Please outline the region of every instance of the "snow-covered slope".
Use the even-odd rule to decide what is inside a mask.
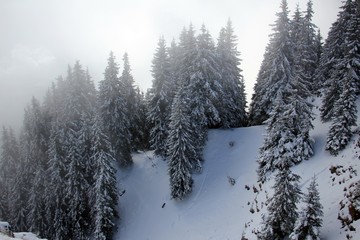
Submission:
[[[262,214],[266,213],[265,200],[272,195],[272,180],[262,186],[258,183],[256,174],[258,150],[262,143],[265,132],[264,126],[224,130],[213,130],[209,132],[208,142],[204,152],[204,167],[202,173],[194,176],[194,188],[192,194],[184,201],[174,201],[170,197],[166,162],[161,159],[153,157],[151,152],[135,154],[133,168],[126,170],[118,170],[119,188],[124,189],[125,193],[120,198],[120,212],[121,218],[114,239],[130,240],[134,239],[145,240],[161,240],[208,239],[219,240],[223,239],[238,240],[243,236],[247,239],[257,239],[253,232],[260,227]],[[323,225],[320,238],[330,240],[346,239],[347,232],[341,228],[341,222],[337,219],[340,208],[339,202],[344,198],[344,188],[353,182],[359,179],[355,171],[360,171],[354,143],[336,157],[331,156],[324,148],[329,124],[322,124],[317,117],[314,123],[315,127],[311,134],[315,141],[315,155],[310,159],[291,169],[301,176],[301,190],[305,193],[311,178],[316,174],[320,192],[321,202],[324,207]],[[360,239],[360,227],[358,222],[354,225],[359,231],[349,233],[356,239]],[[235,185],[230,185],[229,178],[235,179]],[[358,138],[355,134],[353,142]],[[338,171],[332,173],[330,169]]]

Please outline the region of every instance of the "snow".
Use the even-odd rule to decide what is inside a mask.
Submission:
[[[204,151],[204,161],[202,173],[194,175],[194,185],[193,190],[189,197],[181,201],[171,199],[166,162],[159,158],[153,157],[152,152],[133,154],[134,164],[132,168],[124,170],[118,170],[118,188],[126,191],[120,198],[119,208],[121,218],[114,239],[136,239],[153,240],[170,239],[174,240],[193,239],[221,239],[238,240],[243,236],[249,239],[256,239],[254,232],[261,228],[261,216],[267,212],[265,200],[272,195],[273,174],[268,182],[262,185],[257,182],[256,170],[258,166],[256,162],[259,148],[262,144],[265,132],[264,126],[223,130],[210,130],[207,144]],[[321,230],[321,239],[333,240],[344,239],[347,233],[337,218],[340,208],[339,202],[344,199],[344,188],[360,178],[348,169],[351,165],[356,172],[360,170],[356,154],[355,143],[358,135],[354,136],[350,145],[335,158],[325,151],[326,138],[330,123],[320,123],[318,111],[315,110],[317,116],[311,136],[315,141],[315,155],[309,159],[292,168],[293,172],[301,175],[300,188],[305,193],[312,177],[316,174],[320,195],[320,200],[324,208],[323,226]],[[340,171],[339,175],[331,173],[330,167],[342,165],[345,172]],[[354,239],[360,239],[360,232],[350,232]],[[235,185],[229,184],[229,177],[235,179]],[[356,222],[352,226],[359,228],[360,224]],[[299,211],[303,205],[299,204]]]
[[[11,237],[10,237],[0,232],[0,240],[47,240],[45,239],[41,239],[36,236],[37,235],[29,232],[24,232],[14,233],[15,238]]]

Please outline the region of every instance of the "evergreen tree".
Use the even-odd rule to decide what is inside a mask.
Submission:
[[[29,138],[27,141],[33,148],[30,153],[33,159],[29,163],[32,167],[34,172],[31,180],[29,200],[28,202],[29,212],[27,217],[30,224],[30,231],[37,232],[42,235],[44,235],[47,228],[47,224],[45,216],[45,190],[47,182],[47,174],[48,163],[47,154],[49,133],[44,113],[39,101],[33,98],[31,106],[28,110],[28,128],[25,128],[26,133]]]
[[[217,104],[219,102],[219,98],[223,95],[220,83],[220,77],[217,57],[215,53],[215,47],[210,34],[204,25],[202,25],[201,32],[197,37],[196,44],[195,56],[193,60],[192,67],[189,71],[189,84],[185,87],[192,99],[190,103],[192,111],[191,114],[195,121],[197,121],[201,126],[208,127],[216,126],[220,121],[219,112]]]
[[[168,140],[169,144],[168,161],[168,170],[170,181],[171,197],[180,200],[182,199],[191,192],[193,181],[191,175],[192,164],[197,156],[196,138],[191,120],[189,105],[188,103],[190,100],[183,89],[180,89],[176,96],[172,107],[170,127]]]
[[[240,55],[237,49],[237,37],[234,33],[232,23],[229,19],[226,27],[221,29],[217,45],[218,64],[220,69],[222,91],[224,95],[221,101],[222,106],[220,109],[220,115],[222,119],[221,125],[224,127],[238,127],[245,126],[247,122],[247,115],[245,110],[247,104],[246,100],[245,87],[243,76],[241,74],[242,71],[239,66],[241,61],[239,57]]]
[[[135,132],[133,140],[133,143],[135,150],[139,150],[144,151],[150,149],[150,143],[149,145],[150,137],[150,128],[149,124],[147,120],[147,115],[148,111],[147,106],[147,100],[146,100],[144,92],[141,91],[139,87],[136,87],[135,91],[136,95],[135,99],[137,108],[135,122],[134,122],[136,126],[137,131]]]
[[[342,82],[339,78],[338,72],[339,70],[339,61],[343,60],[346,53],[345,47],[346,49],[348,46],[346,38],[348,38],[346,31],[348,31],[349,27],[355,23],[350,23],[354,15],[355,3],[351,0],[347,0],[342,8],[343,9],[338,15],[338,19],[333,24],[328,34],[320,61],[320,65],[317,74],[317,83],[323,83],[323,92],[322,105],[320,109],[320,116],[323,121],[330,121],[334,115],[335,102],[340,98],[343,86]]]
[[[105,130],[109,137],[112,147],[115,152],[115,157],[121,166],[127,166],[132,163],[130,141],[129,122],[126,97],[124,93],[123,84],[118,77],[119,71],[118,65],[112,52],[111,52],[108,60],[108,64],[105,70],[104,79],[100,82],[99,93],[100,108],[102,119],[104,123]]]
[[[276,174],[274,187],[273,185],[274,192],[273,196],[269,200],[268,205],[268,215],[264,218],[261,231],[258,235],[258,239],[265,240],[281,240],[286,238],[292,231],[297,218],[298,218],[297,207],[296,205],[299,201],[301,196],[301,192],[298,186],[300,176],[292,173],[288,166],[283,166],[285,167],[280,168],[278,173]]]
[[[182,95],[186,95],[189,100],[188,103],[189,114],[191,118],[191,123],[193,131],[193,135],[196,136],[194,146],[196,149],[196,157],[192,158],[191,162],[193,171],[201,172],[202,151],[206,141],[207,135],[207,127],[211,125],[213,122],[218,120],[218,113],[214,104],[205,93],[211,93],[214,91],[210,87],[210,82],[206,75],[201,68],[204,60],[205,60],[197,49],[197,40],[192,25],[190,25],[188,30],[184,29],[180,36],[180,41],[179,45],[180,57],[179,63],[180,63],[179,71],[178,75],[179,81],[177,92],[183,91]]]
[[[71,224],[68,220],[67,213],[68,215],[68,198],[65,198],[65,191],[64,186],[67,186],[67,174],[66,176],[68,162],[66,159],[66,148],[67,146],[64,134],[64,129],[57,119],[54,119],[52,126],[48,153],[49,165],[48,172],[49,180],[48,187],[46,190],[46,214],[48,223],[53,222],[54,224],[49,226],[48,234],[47,235],[49,238],[63,240],[68,239],[70,230],[72,228]]]
[[[168,54],[166,48],[166,44],[163,36],[159,41],[157,50],[156,51],[152,63],[152,73],[153,79],[151,91],[151,97],[148,104],[148,120],[152,128],[150,133],[150,137],[151,145],[154,150],[154,154],[164,157],[166,156],[166,141],[168,134],[168,130],[169,126],[172,101],[172,86],[172,80],[170,70],[170,63]]]
[[[79,62],[76,62],[72,71],[70,71],[67,79],[67,83],[69,88],[65,101],[66,107],[64,117],[67,119],[65,127],[64,136],[66,140],[66,150],[65,155],[68,162],[66,176],[67,184],[64,196],[68,202],[68,210],[67,215],[70,225],[73,226],[69,234],[70,238],[80,239],[84,239],[89,232],[90,218],[90,209],[88,193],[89,189],[93,181],[94,166],[91,162],[91,139],[90,134],[91,124],[91,120],[94,116],[95,102],[96,98],[95,94],[95,88],[88,75],[83,69]]]
[[[338,58],[334,67],[336,71],[333,72],[331,77],[335,80],[341,82],[339,98],[335,102],[333,107],[332,124],[329,131],[326,148],[331,154],[335,155],[347,145],[351,138],[352,134],[351,127],[356,126],[357,114],[356,102],[360,77],[360,50],[359,33],[360,21],[357,3],[349,0],[345,4],[343,7],[348,19],[344,34],[345,40],[342,47],[343,51],[343,58]]]
[[[15,174],[19,166],[20,162],[19,147],[17,141],[11,128],[7,128],[3,127],[1,139],[1,147],[0,170],[0,185],[1,189],[0,204],[0,219],[11,219],[13,203],[12,196],[13,196],[12,191],[15,191],[14,186],[17,180]]]
[[[113,230],[115,226],[115,219],[118,215],[116,207],[118,202],[117,188],[116,185],[117,183],[115,175],[115,170],[113,164],[115,161],[114,155],[107,137],[103,132],[102,123],[98,114],[95,117],[93,125],[91,130],[92,142],[93,143],[91,156],[95,171],[94,177],[95,181],[90,189],[90,196],[91,196],[93,205],[92,210],[94,233],[94,239],[100,240],[111,239]]]
[[[125,125],[129,132],[129,138],[124,140],[124,147],[130,149],[129,152],[132,150],[136,150],[133,144],[137,134],[138,128],[136,124],[136,120],[138,117],[138,107],[136,104],[136,94],[133,77],[131,73],[131,69],[129,61],[128,53],[125,53],[123,57],[123,70],[120,79],[121,85],[121,91],[122,95],[125,100],[125,106],[127,118],[128,120],[127,125]],[[131,156],[126,158],[126,162],[130,165],[132,162]]]
[[[276,22],[273,28],[274,33],[271,36],[271,38],[264,55],[264,59],[260,69],[251,102],[249,117],[250,125],[256,125],[261,124],[268,118],[270,113],[274,107],[274,103],[278,92],[283,90],[286,84],[292,81],[294,74],[293,64],[294,62],[294,51],[293,53],[294,46],[290,34],[290,22],[288,15],[287,0],[282,0],[281,7],[282,11],[276,14],[277,18]]]
[[[294,232],[290,235],[290,239],[295,240],[306,240],[304,239],[320,240],[320,233],[319,229],[320,229],[322,225],[322,221],[321,217],[323,216],[322,206],[320,202],[320,198],[315,177],[312,180],[308,189],[308,193],[304,197],[305,208],[300,212],[300,215],[295,225]]]

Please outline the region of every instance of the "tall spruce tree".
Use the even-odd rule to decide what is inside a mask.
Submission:
[[[118,76],[119,72],[119,68],[113,53],[111,52],[108,60],[108,64],[105,70],[104,79],[100,82],[99,93],[99,102],[102,119],[104,123],[105,130],[109,137],[112,147],[115,152],[115,157],[121,166],[128,166],[132,161],[131,154],[129,125],[130,121],[127,106],[127,101],[123,85]]]
[[[65,103],[67,107],[64,116],[67,119],[65,127],[64,136],[66,139],[66,151],[65,155],[68,162],[66,176],[67,182],[67,186],[64,194],[68,202],[68,210],[67,215],[70,223],[73,227],[69,234],[71,238],[84,239],[89,232],[89,227],[91,220],[89,215],[90,211],[88,192],[93,180],[94,167],[91,161],[91,141],[90,134],[91,124],[90,120],[94,118],[95,99],[96,101],[95,88],[88,75],[79,62],[76,62],[71,72],[70,70],[66,81],[69,88]]]
[[[7,219],[11,220],[11,216],[13,213],[13,201],[12,197],[14,196],[13,191],[17,192],[21,189],[15,189],[14,186],[16,185],[17,179],[16,173],[19,168],[20,161],[19,146],[13,131],[12,128],[7,128],[3,127],[1,138],[1,147],[0,170],[0,185],[1,189],[0,204],[0,219]]]
[[[313,153],[313,141],[310,137],[309,131],[313,128],[311,121],[313,120],[312,109],[312,104],[308,101],[311,94],[308,88],[310,79],[312,75],[300,58],[295,55],[296,51],[299,51],[299,45],[294,49],[291,47],[295,40],[301,39],[304,35],[304,21],[299,9],[297,8],[291,28],[292,37],[286,33],[279,34],[281,31],[275,32],[269,49],[265,56],[274,57],[273,65],[280,61],[269,73],[267,69],[260,69],[260,76],[267,76],[268,73],[271,77],[260,81],[259,84],[268,84],[269,90],[258,88],[262,91],[270,92],[277,98],[269,101],[269,105],[270,111],[266,109],[269,118],[264,122],[267,124],[267,134],[263,145],[260,150],[259,165],[258,173],[260,181],[266,181],[266,173],[275,169],[281,167],[285,164],[291,166],[309,158]],[[283,12],[279,16],[276,26],[283,31],[285,27],[290,26],[286,22],[286,1],[282,1],[282,6]],[[254,110],[253,114],[265,113],[262,109],[261,111]],[[305,45],[300,49],[311,49],[311,47]],[[269,63],[264,62],[265,66]],[[266,102],[270,99],[264,99]]]
[[[95,171],[94,174],[94,181],[89,194],[91,198],[92,208],[92,221],[94,239],[101,240],[111,239],[114,227],[115,227],[115,221],[118,216],[118,213],[116,208],[118,202],[117,183],[115,175],[115,170],[113,165],[115,162],[114,154],[111,148],[111,145],[103,131],[103,124],[99,115],[96,113],[91,130],[92,143],[91,156]]]
[[[170,62],[166,47],[166,43],[163,37],[161,37],[158,43],[158,47],[154,55],[152,63],[152,73],[153,79],[151,91],[151,96],[148,105],[148,120],[151,126],[150,139],[152,148],[154,149],[154,154],[164,157],[166,156],[166,140],[168,135],[171,109],[173,98],[173,81],[170,70]]]
[[[288,17],[288,12],[287,1],[283,0],[281,4],[281,12],[276,13],[277,19],[273,27],[273,33],[264,55],[264,59],[260,69],[251,102],[249,116],[250,125],[258,125],[263,123],[268,118],[270,113],[274,107],[274,103],[278,92],[283,90],[286,84],[292,81],[293,75],[294,51],[293,53],[294,46],[290,34],[290,21]]]
[[[47,237],[54,239],[64,240],[69,238],[70,230],[72,226],[67,216],[68,210],[69,199],[65,197],[66,189],[63,187],[68,185],[67,174],[67,170],[68,162],[66,158],[66,148],[67,146],[64,134],[64,126],[55,118],[52,124],[48,153],[49,165],[48,172],[49,180],[48,187],[46,190],[46,214],[48,222],[52,222],[55,223],[49,226]]]
[[[128,55],[126,52],[123,56],[123,70],[120,78],[121,86],[121,92],[125,100],[125,104],[126,114],[128,119],[128,123],[127,128],[128,129],[130,138],[128,139],[128,143],[123,143],[131,150],[136,150],[136,146],[134,144],[138,129],[138,127],[136,124],[138,116],[138,108],[136,100],[136,94],[133,77],[131,73],[131,69]],[[133,160],[129,160],[129,164],[131,164]]]
[[[320,240],[320,229],[322,225],[322,219],[323,213],[322,208],[323,208],[320,202],[320,198],[318,188],[317,190],[318,185],[316,182],[316,178],[314,177],[311,182],[308,188],[308,193],[304,197],[304,201],[305,206],[300,213],[295,225],[295,227],[291,235],[290,234],[290,239],[295,240],[306,240],[304,239]]]
[[[352,19],[356,19],[355,15],[356,3],[351,0],[347,0],[342,7],[342,11],[338,15],[338,19],[333,24],[329,32],[324,46],[323,53],[320,60],[320,64],[317,75],[317,82],[323,82],[323,92],[322,105],[320,109],[320,116],[323,121],[330,121],[334,115],[335,104],[339,99],[342,92],[343,84],[344,81],[338,80],[342,78],[343,73],[339,73],[341,67],[339,66],[340,62],[344,60],[346,54],[349,46],[348,41],[350,41],[348,31],[352,28],[356,27],[356,23]],[[354,34],[357,30],[353,30]]]
[[[225,28],[221,29],[216,49],[218,57],[218,62],[221,78],[222,93],[224,94],[220,103],[222,105],[220,109],[221,125],[223,127],[239,127],[247,125],[247,115],[246,110],[247,103],[246,99],[244,79],[240,72],[242,72],[240,65],[241,59],[239,58],[240,54],[237,48],[237,37],[234,33],[232,23],[229,19]]]
[[[292,173],[288,166],[281,167],[275,177],[275,182],[273,187],[274,191],[273,196],[269,199],[268,204],[268,215],[264,219],[262,225],[262,229],[258,235],[258,239],[265,240],[282,240],[290,235],[294,227],[295,222],[298,217],[297,208],[296,204],[299,202],[301,196],[301,192],[298,186],[300,176]]]
[[[193,181],[191,174],[192,164],[197,156],[197,147],[196,134],[195,136],[189,106],[190,100],[183,88],[181,89],[176,94],[172,108],[171,116],[170,129],[168,139],[169,144],[168,157],[168,171],[170,182],[171,196],[175,199],[180,200],[186,197],[192,190]]]
[[[345,30],[343,28],[345,40],[342,46],[343,56],[336,60],[335,69],[331,76],[332,79],[341,82],[339,98],[335,102],[333,108],[332,123],[327,140],[326,148],[331,154],[335,155],[347,145],[351,138],[352,134],[352,127],[356,126],[357,112],[356,104],[357,94],[359,90],[360,70],[360,47],[359,32],[360,22],[359,3],[348,0],[343,7],[346,13],[347,23]]]

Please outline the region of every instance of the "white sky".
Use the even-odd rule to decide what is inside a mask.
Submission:
[[[247,95],[250,100],[255,81],[271,29],[270,25],[276,20],[275,13],[280,11],[280,0],[179,0],[178,2],[166,0],[33,0],[0,0],[0,125],[10,125],[17,128],[21,125],[24,107],[29,103],[32,96],[41,99],[53,80],[60,74],[65,75],[68,64],[73,65],[76,60],[89,69],[91,76],[96,83],[102,79],[110,50],[114,52],[121,67],[123,52],[128,52],[135,82],[144,90],[151,87],[152,80],[150,72],[152,59],[158,40],[162,34],[169,44],[173,38],[177,39],[183,27],[187,27],[191,21],[197,30],[204,23],[216,41],[221,27],[225,26],[228,18],[232,20],[235,32],[239,40],[238,49],[241,53],[243,74],[245,78]],[[314,0],[314,23],[319,26],[325,38],[332,23],[336,20],[342,0]],[[307,0],[288,0],[290,17],[297,3],[305,11]]]

